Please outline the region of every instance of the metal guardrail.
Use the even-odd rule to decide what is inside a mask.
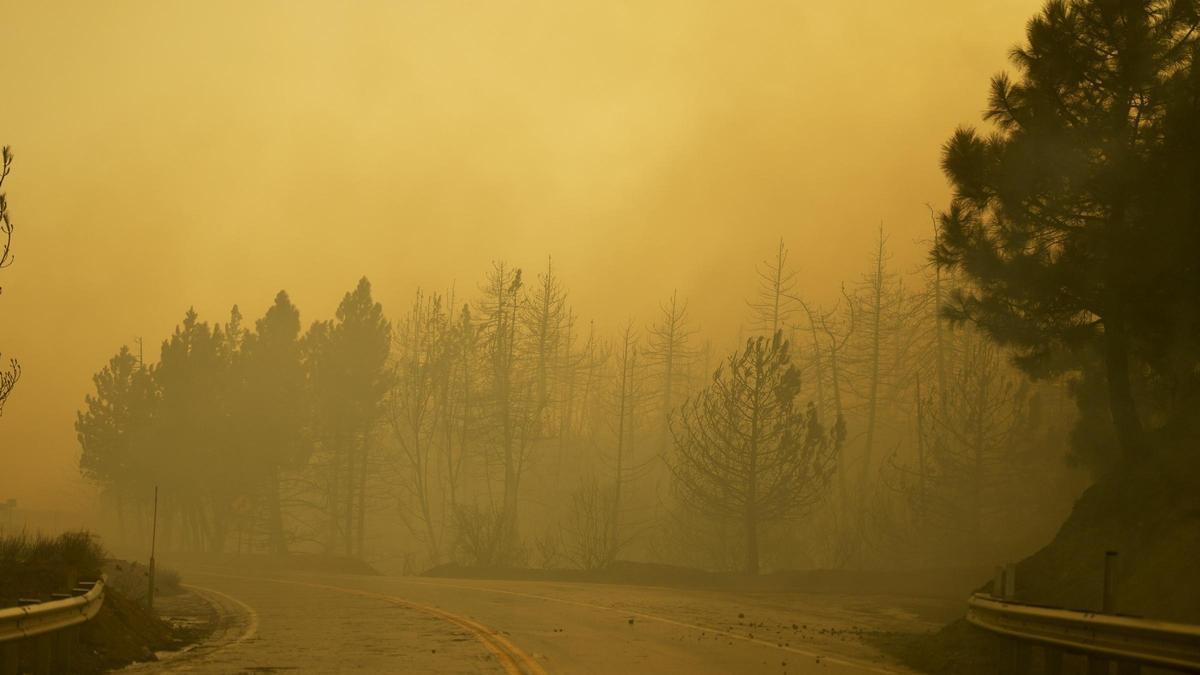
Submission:
[[[1047,648],[1046,672],[1053,672],[1061,667],[1062,652],[1084,654],[1091,660],[1109,660],[1124,664],[1121,672],[1136,672],[1137,664],[1169,668],[1189,672],[1200,672],[1200,626],[1159,621],[1120,615],[1071,610],[1020,603],[978,592],[968,600],[967,621],[983,629]]]
[[[62,672],[69,671],[71,653],[77,640],[77,626],[95,617],[102,607],[105,595],[105,577],[96,581],[78,583],[72,594],[53,594],[54,599],[46,602],[22,601],[22,606],[0,609],[0,675],[12,675],[21,671],[21,648],[24,643],[32,643],[33,649],[32,660],[34,672],[50,672],[53,666],[63,668]],[[53,665],[56,656],[58,663]]]

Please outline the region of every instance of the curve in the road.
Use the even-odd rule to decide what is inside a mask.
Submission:
[[[501,666],[508,675],[548,675],[541,665],[531,656],[499,632],[470,618],[435,607],[426,605],[395,596],[351,588],[305,581],[276,579],[267,577],[253,577],[203,572],[207,575],[246,580],[260,581],[319,589],[382,600],[400,606],[428,614],[458,626],[472,635],[491,653],[496,657]],[[242,602],[234,600],[244,606]]]
[[[180,584],[210,605],[217,616],[217,629],[208,639],[199,644],[188,645],[178,652],[158,653],[158,660],[133,664],[118,672],[131,674],[153,672],[176,672],[194,669],[204,662],[228,648],[256,638],[259,626],[259,615],[255,609],[238,598],[218,590],[192,584]],[[242,614],[245,618],[244,622],[237,621],[233,614]],[[241,632],[231,634],[233,629],[239,627]]]
[[[179,584],[182,587],[202,595],[215,595],[236,606],[247,615],[246,625],[241,634],[237,636],[231,641],[223,645],[222,648],[250,640],[257,634],[259,623],[258,613],[248,604],[228,594],[209,588],[188,584]]]

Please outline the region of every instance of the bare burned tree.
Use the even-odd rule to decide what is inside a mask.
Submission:
[[[748,303],[753,313],[752,329],[756,332],[771,335],[777,331],[785,329],[791,322],[798,309],[796,282],[796,273],[789,268],[788,261],[789,251],[781,238],[774,258],[764,261],[756,270],[759,286],[755,299]]]
[[[696,354],[689,344],[689,340],[697,332],[689,323],[687,315],[688,301],[678,299],[678,292],[673,292],[669,301],[660,304],[660,321],[649,329],[648,363],[654,368],[657,382],[658,426],[657,450],[661,453],[666,453],[670,441],[669,421],[677,399],[682,398],[691,361]]]
[[[778,330],[772,338],[752,337],[715,372],[711,383],[688,401],[672,425],[677,448],[671,463],[677,494],[686,507],[717,518],[738,518],[743,525],[745,549],[744,571],[755,575],[759,570],[759,529],[762,524],[802,515],[821,498],[829,482],[841,444],[840,434],[827,432],[818,421],[814,405],[802,408],[796,404],[801,385],[799,371],[791,362],[789,344]]]
[[[0,269],[6,268],[13,263],[12,249],[12,239],[14,227],[9,215],[5,193],[0,190]],[[21,368],[17,359],[11,359],[8,369],[0,371],[0,415],[3,415],[4,405],[20,377],[21,373]],[[2,166],[0,166],[0,189],[10,172],[13,156],[9,147],[5,145],[2,150]]]
[[[425,542],[430,563],[436,566],[441,560],[437,515],[434,508],[435,470],[439,467],[438,452],[448,452],[438,444],[450,438],[440,417],[446,414],[443,391],[447,379],[445,375],[450,367],[450,322],[439,295],[424,296],[419,290],[408,316],[396,326],[394,344],[396,377],[388,399],[389,421],[398,450],[397,460],[405,470],[401,472],[405,501],[419,520],[419,525],[405,518],[411,532]]]

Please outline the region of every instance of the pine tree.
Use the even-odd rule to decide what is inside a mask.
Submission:
[[[246,421],[240,426],[241,441],[249,445],[247,456],[253,459],[253,469],[260,479],[267,510],[267,533],[269,550],[277,554],[286,554],[288,545],[283,516],[281,487],[282,472],[299,467],[311,451],[309,410],[310,406],[300,345],[300,314],[282,289],[262,318],[256,321],[254,331],[244,335],[240,368],[243,379],[237,414]],[[238,326],[226,330],[227,337],[238,333]]]
[[[715,372],[711,384],[686,402],[673,428],[676,449],[671,462],[677,493],[687,507],[716,518],[737,518],[742,525],[745,548],[744,572],[755,574],[759,571],[759,532],[761,524],[799,515],[819,500],[828,484],[839,448],[838,439],[819,424],[813,404],[804,408],[796,402],[800,389],[799,371],[790,362],[790,347],[778,331],[773,338],[752,337]]]
[[[80,470],[83,476],[100,487],[103,495],[112,500],[124,536],[127,509],[147,503],[152,483],[150,454],[155,450],[151,437],[158,400],[158,395],[152,374],[125,345],[93,379],[95,393],[85,396],[85,410],[78,412],[75,428],[82,451],[80,458]]]
[[[344,452],[346,459],[345,471],[344,546],[346,555],[362,557],[364,548],[369,466],[373,433],[383,411],[383,403],[393,379],[388,363],[391,341],[391,325],[384,316],[382,306],[373,300],[370,283],[364,276],[352,292],[346,293],[337,309],[331,334],[330,347],[336,368],[334,380],[323,383],[342,398],[340,428],[346,431]]]
[[[1142,457],[1148,445],[1143,423],[1156,396],[1169,401],[1156,409],[1175,419],[1198,386],[1196,363],[1200,358],[1200,325],[1195,300],[1200,290],[1200,271],[1194,263],[1200,240],[1200,203],[1195,199],[1200,183],[1200,81],[1194,66],[1200,47],[1200,20],[1193,2],[1180,0],[1066,0],[1051,2],[1029,24],[1026,44],[1011,52],[1018,76],[995,75],[985,118],[995,130],[986,135],[961,127],[944,146],[943,167],[955,190],[949,209],[940,216],[941,236],[933,254],[942,267],[961,272],[970,285],[952,298],[952,316],[974,322],[993,338],[1017,351],[1017,363],[1037,377],[1095,367],[1103,371],[1113,427],[1126,457]],[[1139,388],[1154,390],[1137,401]]]

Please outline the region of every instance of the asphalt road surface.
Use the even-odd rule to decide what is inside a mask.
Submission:
[[[908,672],[874,650],[861,636],[874,631],[912,631],[932,628],[941,620],[945,603],[912,599],[779,592],[741,593],[582,583],[441,579],[299,573],[239,574],[226,571],[184,569],[188,588],[211,604],[219,615],[219,627],[209,640],[183,652],[163,655],[161,662],[132,667],[128,672],[267,673],[556,673],[750,673],[835,675]]]

